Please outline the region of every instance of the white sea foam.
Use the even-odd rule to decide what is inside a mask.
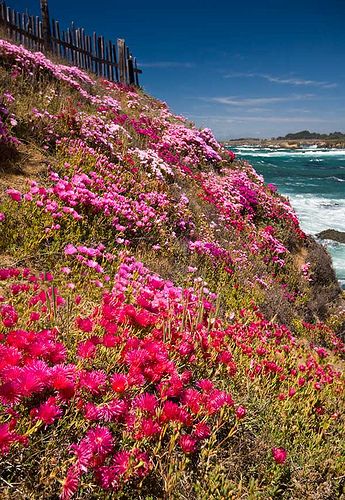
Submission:
[[[335,199],[317,196],[310,194],[289,194],[288,196],[299,218],[303,230],[309,233],[317,234],[323,230],[331,228],[341,231],[345,231],[345,199]]]
[[[332,179],[338,182],[345,182],[345,179],[339,178],[335,176],[330,176],[332,177],[328,177],[326,178]]]
[[[298,216],[302,228],[306,233],[315,235],[326,229],[334,229],[345,232],[345,200],[333,199],[319,197],[303,194],[290,195],[289,199]],[[330,240],[323,240],[322,242],[326,247],[331,255],[334,267],[336,269],[338,278],[342,286],[345,286],[345,244],[341,244]]]
[[[263,170],[269,167],[272,172],[278,169],[282,169],[279,185],[279,192],[288,197],[299,219],[301,227],[306,233],[315,235],[326,229],[334,229],[345,233],[345,193],[339,193],[345,181],[342,174],[337,175],[335,169],[344,171],[345,149],[318,149],[312,146],[295,150],[285,149],[259,148],[249,145],[250,146],[235,148],[239,156],[243,156],[259,168],[263,165]],[[345,290],[345,245],[329,240],[320,240],[328,250],[332,257],[334,267],[341,285]],[[295,168],[306,162],[312,167],[315,162],[315,170],[310,173],[310,178],[294,176]],[[331,165],[336,162],[337,166],[329,167],[333,170],[328,175],[324,169],[329,160]],[[320,167],[327,177],[319,177],[318,172],[318,164],[324,162]],[[302,188],[313,192],[301,193],[301,188]],[[328,192],[331,185],[333,194]],[[290,166],[292,168],[291,175],[289,175]],[[324,191],[322,186],[328,186]]]
[[[336,270],[338,279],[343,289],[345,289],[345,244],[336,243],[330,240],[326,240],[322,242],[326,247],[330,254],[331,254],[334,267]]]
[[[292,158],[294,157],[313,158],[317,159],[319,161],[323,159],[319,157],[337,157],[340,159],[345,159],[345,149],[298,149],[294,150],[284,149],[275,150],[268,148],[248,148],[240,147],[236,149],[240,155],[258,157],[279,157],[288,156]]]
[[[288,197],[297,214],[302,228],[306,233],[315,235],[326,229],[333,229],[344,232],[345,230],[345,199],[334,199],[317,196],[310,194],[290,194]],[[345,284],[345,244],[341,244],[330,240],[320,240],[328,250],[332,258],[333,264],[336,270],[339,281],[344,288]]]

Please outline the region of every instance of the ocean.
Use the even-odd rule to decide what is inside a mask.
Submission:
[[[247,160],[255,169],[259,173],[263,175],[265,182],[275,184],[280,193],[288,197],[298,216],[302,228],[306,233],[314,235],[326,229],[334,229],[345,232],[345,149],[319,149],[313,146],[297,150],[283,149],[260,148],[248,145],[235,148],[231,148],[239,158]],[[332,257],[334,267],[341,286],[345,289],[345,245],[328,240],[321,241],[327,248]]]

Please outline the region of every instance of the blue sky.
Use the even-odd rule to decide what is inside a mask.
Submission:
[[[141,84],[147,92],[165,101],[175,113],[186,116],[198,125],[211,127],[218,138],[259,137],[271,137],[303,129],[324,132],[339,130],[345,132],[345,0],[243,0],[231,1],[176,0],[169,2],[150,0],[111,1],[49,0],[50,13],[65,26],[72,20],[89,32],[95,31],[111,39],[124,38],[143,69]],[[19,10],[27,8],[35,14],[39,5],[39,0],[8,0],[8,4]]]

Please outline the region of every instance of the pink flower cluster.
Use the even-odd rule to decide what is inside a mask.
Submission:
[[[77,114],[76,119],[76,124],[80,137],[88,143],[92,147],[100,147],[111,152],[113,152],[116,146],[121,146],[124,140],[131,142],[131,138],[129,134],[122,126],[111,121],[109,122],[105,113],[100,112],[96,115],[89,115],[82,113]]]
[[[163,146],[168,146],[172,153],[178,154],[183,163],[189,166],[194,166],[211,163],[217,163],[222,161],[221,151],[221,147],[214,137],[210,129],[206,129],[199,131],[195,129],[188,128],[184,125],[178,124],[171,124],[160,139]]]
[[[236,228],[241,230],[248,225],[253,228],[257,217],[274,220],[285,220],[293,229],[298,230],[298,220],[288,201],[279,196],[275,196],[269,188],[265,186],[262,178],[254,174],[254,170],[248,164],[245,171],[229,168],[224,168],[219,175],[201,174],[201,183],[205,193],[204,199],[216,206],[226,223]]]
[[[94,85],[94,81],[86,73],[75,67],[66,66],[52,63],[45,55],[39,52],[32,52],[26,49],[22,46],[18,46],[1,39],[0,42],[0,56],[4,63],[10,66],[13,78],[16,78],[23,71],[30,75],[44,72],[63,82],[79,91],[81,95],[89,98],[89,93],[83,89],[82,84],[86,84],[90,86]]]
[[[91,114],[80,109],[72,109],[53,116],[46,111],[34,113],[41,123],[46,122],[45,138],[48,142],[57,143],[60,150],[70,161],[51,174],[51,187],[45,187],[33,184],[29,193],[24,196],[24,201],[32,201],[52,217],[51,225],[46,227],[46,232],[59,230],[68,216],[78,221],[99,213],[104,215],[118,235],[119,241],[130,242],[135,238],[152,235],[152,246],[160,247],[165,234],[187,238],[191,248],[201,239],[195,232],[195,222],[187,204],[177,200],[167,187],[173,178],[177,186],[183,176],[189,176],[201,190],[203,199],[215,207],[222,221],[227,226],[250,234],[243,248],[243,260],[248,260],[251,254],[262,253],[263,262],[267,264],[271,261],[281,266],[285,263],[280,255],[284,247],[277,239],[273,245],[272,234],[269,243],[265,232],[257,232],[256,223],[263,221],[267,224],[284,221],[299,238],[304,236],[299,228],[297,219],[289,203],[271,190],[248,164],[236,169],[232,167],[234,155],[219,144],[209,129],[199,130],[185,126],[185,121],[172,115],[164,104],[157,106],[157,112],[153,118],[150,108],[135,90],[105,81],[101,82],[107,94],[101,95],[90,95],[93,88],[92,80],[80,70],[54,65],[41,54],[33,54],[20,47],[13,47],[5,41],[0,47],[7,64],[17,64],[21,71],[46,71],[59,80],[73,87],[82,97],[97,107],[97,112]],[[76,139],[60,137],[59,121],[66,123]],[[223,248],[224,264],[229,267],[228,249]],[[146,148],[134,147],[137,140],[145,142]],[[205,165],[210,171],[202,174],[197,172]],[[128,105],[125,113],[121,106],[125,98]],[[208,242],[214,246],[222,247],[218,242]],[[131,109],[135,111],[134,116],[130,116]],[[141,115],[136,114],[139,106]]]
[[[168,213],[172,207],[168,197],[164,192],[153,191],[143,192],[143,185],[137,185],[130,182],[126,185],[123,178],[118,174],[126,168],[122,166],[120,172],[118,166],[109,162],[104,156],[97,153],[80,141],[73,141],[67,145],[70,154],[89,154],[95,162],[94,169],[86,174],[80,165],[65,165],[65,175],[62,177],[54,171],[51,175],[52,186],[48,188],[39,185],[35,182],[31,183],[30,191],[24,195],[24,201],[33,202],[47,213],[51,214],[52,220],[51,229],[59,229],[61,224],[56,224],[68,216],[78,221],[91,212],[95,214],[101,213],[109,219],[114,231],[133,235],[143,231],[148,232],[162,226],[168,218]]]
[[[66,409],[75,405],[90,428],[71,449],[74,459],[65,480],[61,498],[68,499],[76,491],[84,473],[90,472],[102,488],[117,490],[128,480],[148,474],[155,459],[150,453],[150,445],[169,433],[179,432],[178,445],[183,453],[193,453],[199,449],[200,443],[210,435],[214,420],[223,408],[228,408],[238,421],[246,417],[246,408],[242,405],[235,407],[230,393],[218,388],[210,378],[200,376],[205,366],[223,368],[232,378],[239,369],[236,359],[240,355],[249,379],[273,377],[280,402],[312,390],[318,392],[339,379],[340,373],[325,361],[328,353],[324,348],[316,347],[306,353],[305,361],[293,370],[287,361],[289,353],[301,347],[287,328],[267,321],[257,312],[257,321],[248,321],[246,311],[240,312],[245,319],[226,326],[217,319],[210,321],[215,310],[214,295],[204,289],[202,296],[194,289],[180,288],[152,273],[141,263],[123,255],[123,261],[114,278],[112,289],[104,293],[102,301],[88,316],[76,312],[75,327],[79,332],[75,337],[78,363],[69,362],[69,348],[64,343],[58,329],[44,327],[56,308],[65,308],[66,301],[58,290],[52,286],[53,277],[49,272],[36,277],[29,269],[2,268],[0,274],[5,294],[0,297],[0,315],[3,333],[0,338],[0,396],[3,416],[10,418],[0,429],[0,448],[5,454],[17,443],[28,444],[28,439],[16,431],[16,425],[29,419],[42,425],[52,425],[64,416]],[[107,350],[117,356],[118,364],[102,369],[91,367]],[[65,252],[72,255],[81,254],[96,258],[103,250],[68,245]],[[283,453],[275,452],[274,459],[283,464]],[[132,442],[131,447],[122,448],[122,442]],[[80,298],[76,297],[75,301],[80,312]],[[200,317],[201,300],[203,313]]]
[[[71,493],[71,476],[76,484],[83,472],[92,471],[102,486],[116,489],[121,482],[135,476],[147,474],[151,468],[151,459],[136,446],[131,451],[119,450],[114,454],[113,439],[106,423],[117,422],[121,433],[132,436],[133,444],[156,440],[177,422],[181,430],[181,449],[187,453],[195,451],[199,443],[211,433],[206,418],[212,418],[225,406],[233,406],[233,401],[230,394],[216,388],[210,380],[193,380],[193,373],[185,368],[190,363],[192,367],[196,360],[194,343],[184,332],[183,313],[187,304],[191,320],[198,315],[198,297],[189,290],[183,290],[149,272],[141,263],[127,258],[115,277],[113,290],[105,294],[101,305],[88,317],[76,316],[76,326],[87,339],[77,341],[77,351],[81,364],[67,363],[68,351],[59,338],[59,329],[36,328],[50,319],[54,307],[63,308],[65,303],[58,290],[49,285],[53,277],[48,273],[37,277],[27,269],[5,268],[0,270],[0,277],[8,291],[8,298],[2,296],[0,314],[4,332],[1,336],[0,397],[5,414],[17,414],[10,427],[5,427],[0,435],[0,448],[6,453],[12,444],[27,441],[15,432],[15,425],[28,416],[35,422],[50,425],[63,417],[65,409],[76,402],[86,421],[99,425],[91,428],[80,442],[71,448],[77,460],[68,473],[62,498],[68,498]],[[119,352],[123,372],[107,372],[88,368],[88,363],[97,357],[99,351],[104,349]],[[83,252],[95,254],[91,249],[67,246],[68,253]],[[119,456],[127,456],[123,471],[115,467]],[[212,308],[211,303],[204,299],[205,316]],[[125,299],[131,289],[131,304]],[[146,331],[146,337],[137,334],[142,330]],[[110,473],[112,481],[105,480]],[[97,325],[99,334],[93,333]],[[169,324],[170,338],[166,333]],[[19,310],[25,303],[26,309]]]
[[[12,95],[6,92],[0,101],[0,145],[13,146],[17,146],[20,142],[15,136],[11,135],[10,129],[16,125],[17,121],[13,113],[9,112],[8,106],[14,99]]]
[[[189,243],[189,249],[193,252],[195,252],[200,255],[207,255],[216,263],[220,261],[227,266],[226,269],[230,274],[234,271],[231,268],[233,261],[230,252],[226,250],[218,244],[214,242],[200,241],[195,241]]]

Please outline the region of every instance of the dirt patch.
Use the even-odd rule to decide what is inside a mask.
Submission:
[[[294,256],[294,261],[296,268],[300,271],[303,265],[305,265],[307,261],[308,253],[307,249],[304,247],[302,247]]]
[[[4,196],[6,189],[11,188],[17,189],[21,191],[26,189],[29,180],[37,180],[47,173],[49,161],[47,157],[36,147],[31,144],[27,145],[21,144],[16,150],[14,154],[10,157],[6,156],[1,158],[0,163],[0,200]]]
[[[16,265],[16,261],[14,257],[7,254],[4,254],[0,253],[0,267],[12,267]]]

